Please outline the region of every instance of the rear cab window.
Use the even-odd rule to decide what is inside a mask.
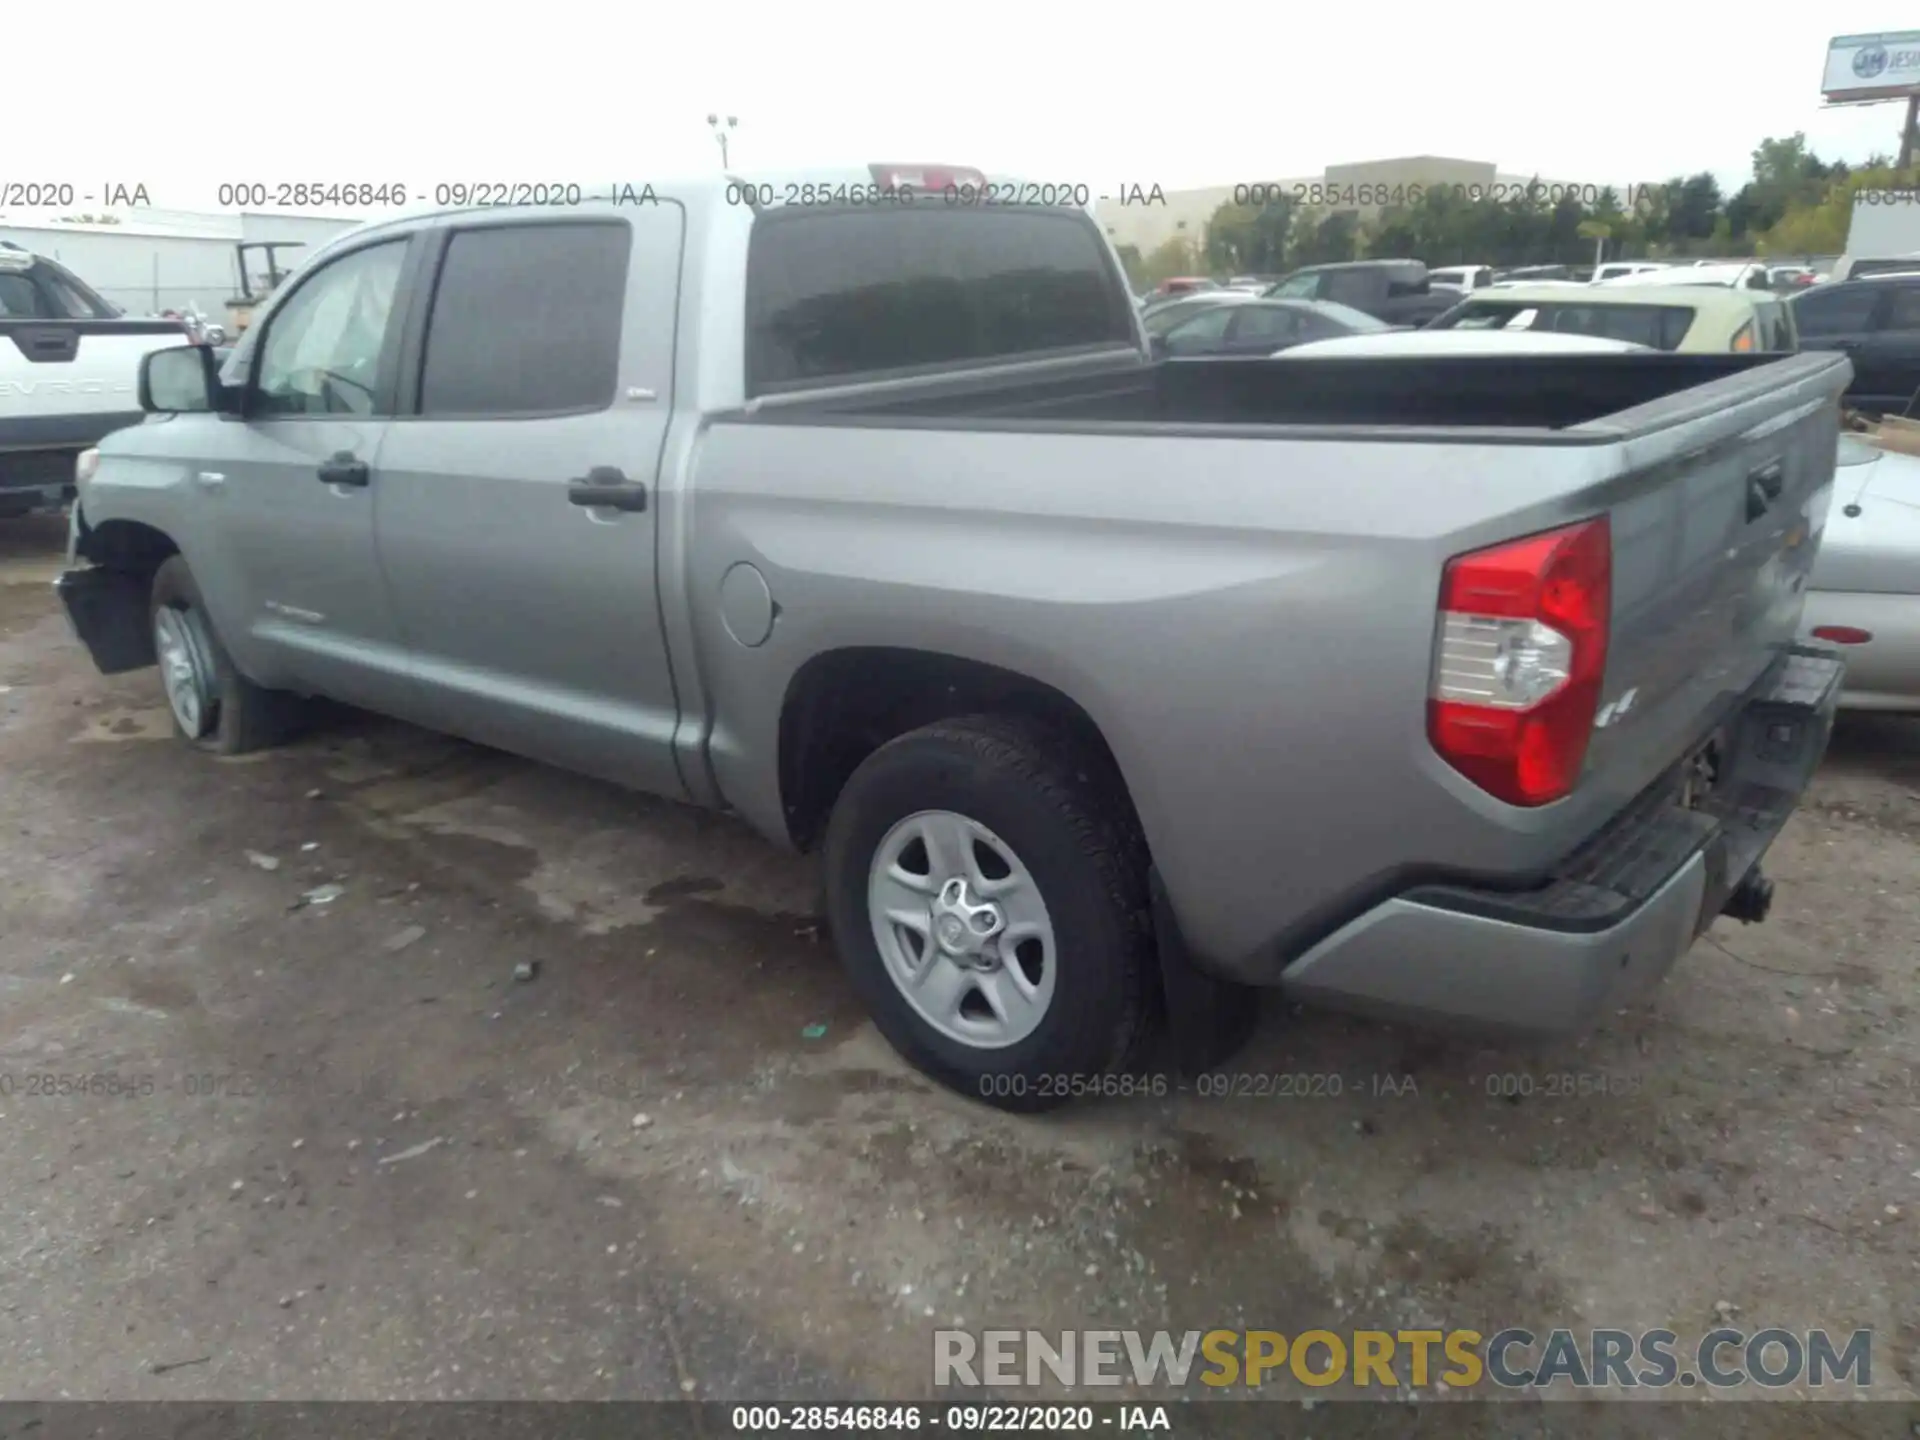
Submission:
[[[931,210],[856,207],[826,209],[795,206],[766,210],[755,216],[747,273],[747,391],[750,396],[826,383],[936,372],[941,369],[1060,356],[1117,346],[1136,347],[1133,307],[1094,223],[1080,212],[985,207]]]
[[[84,320],[113,318],[121,313],[61,267],[37,256],[30,265],[0,269],[0,319]]]

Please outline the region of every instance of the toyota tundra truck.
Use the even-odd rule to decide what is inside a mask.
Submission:
[[[1794,638],[1830,495],[1847,361],[1838,355],[1517,354],[1154,362],[1114,255],[1091,217],[947,170],[883,168],[801,181],[649,183],[574,209],[468,209],[377,222],[336,240],[274,297],[225,363],[191,345],[147,357],[140,402],[156,419],[106,438],[84,464],[60,595],[101,671],[155,665],[180,736],[218,753],[269,744],[321,696],[741,818],[774,843],[819,853],[834,943],[881,1032],[917,1067],[967,1094],[1031,1110],[1135,1072],[1163,1027],[1181,1065],[1215,1064],[1244,1034],[1255,990],[1371,1014],[1498,1033],[1571,1033],[1658,982],[1718,915],[1763,919],[1772,893],[1760,863],[1825,749],[1842,664]]]
[[[140,361],[150,351],[180,344],[187,331],[176,319],[129,319],[59,263],[0,240],[0,520],[64,501],[74,493],[76,457],[110,431],[144,419],[135,394]]]

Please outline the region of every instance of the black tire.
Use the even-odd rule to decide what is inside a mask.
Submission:
[[[976,715],[937,723],[893,739],[858,766],[836,801],[824,844],[828,913],[839,954],[881,1032],[908,1061],[943,1085],[1002,1109],[1028,1113],[1051,1109],[1080,1094],[1127,1093],[1103,1078],[1133,1072],[1153,1038],[1160,998],[1147,886],[1145,849],[1127,807],[1112,794],[1119,778],[1071,738],[1028,720]],[[1016,852],[1040,888],[1055,930],[1057,972],[1052,1002],[1037,1030],[998,1050],[970,1046],[935,1029],[908,1002],[887,972],[868,917],[868,875],[878,846],[897,821],[927,808],[953,810],[989,828]]]
[[[175,715],[175,732],[196,747],[221,755],[238,755],[269,747],[288,737],[296,728],[304,707],[298,696],[257,686],[238,671],[216,634],[200,594],[183,557],[175,555],[162,562],[155,575],[151,595],[149,622],[165,606],[182,612],[216,676],[212,718],[203,736],[188,736]]]

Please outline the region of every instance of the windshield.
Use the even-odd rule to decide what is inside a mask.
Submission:
[[[1317,271],[1294,276],[1280,282],[1266,292],[1268,298],[1309,297],[1316,293],[1322,277]]]

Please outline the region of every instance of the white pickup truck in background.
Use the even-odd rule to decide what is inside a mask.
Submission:
[[[108,432],[143,420],[136,386],[140,362],[147,352],[183,343],[185,327],[179,320],[128,318],[58,263],[0,240],[0,519],[14,518],[47,505],[57,505],[73,494],[76,457]]]

